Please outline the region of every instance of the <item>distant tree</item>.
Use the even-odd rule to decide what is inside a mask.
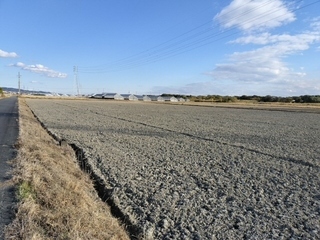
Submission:
[[[296,96],[292,97],[295,103],[302,103],[303,101],[300,96]]]
[[[0,86],[0,96],[3,97],[4,96],[4,92],[2,88]]]
[[[267,95],[265,96],[260,98],[260,101],[265,102],[279,102],[280,100],[280,98],[278,97],[273,96],[269,95]]]
[[[250,100],[261,101],[261,97],[256,95],[254,95],[250,98],[252,99]]]
[[[304,95],[299,97],[301,98],[302,102],[307,103],[320,103],[320,95]]]
[[[243,95],[239,97],[236,97],[240,100],[251,100],[251,97],[246,95]]]
[[[284,98],[280,98],[280,102],[290,103],[295,102],[294,98],[292,97],[282,97]]]
[[[311,96],[310,101],[312,103],[320,103],[320,96]]]

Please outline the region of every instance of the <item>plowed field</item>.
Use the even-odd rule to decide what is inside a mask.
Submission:
[[[83,149],[94,171],[101,177],[112,192],[112,199],[125,215],[129,216],[132,223],[138,226],[146,239],[232,239],[320,239],[320,114],[313,113],[188,106],[136,102],[44,100],[28,99],[28,104],[43,124],[56,136],[65,139]]]

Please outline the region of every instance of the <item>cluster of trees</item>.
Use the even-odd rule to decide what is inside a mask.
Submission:
[[[191,97],[190,101],[201,102],[205,101],[218,102],[234,102],[238,100],[237,97],[233,96],[228,96],[212,95],[208,95],[206,96],[196,96]]]
[[[238,96],[223,96],[217,95],[195,96],[190,95],[170,94],[165,94],[165,93],[160,96],[172,97],[173,96],[177,98],[187,98],[191,100],[191,101],[200,102],[235,102],[241,100],[245,100],[261,102],[278,102],[293,103],[291,102],[300,103],[320,103],[320,95],[305,95],[299,96],[281,97],[268,95],[266,96],[251,95],[251,96],[246,95]]]
[[[184,95],[178,94],[169,94],[165,93],[160,96],[165,97],[172,97],[188,99],[192,101],[199,102],[211,101],[216,102],[234,102],[238,100],[236,97],[230,96],[211,95],[203,96]]]
[[[172,94],[164,93],[160,95],[162,96],[160,97],[169,97],[184,98],[185,99],[189,98],[189,99],[193,96],[191,95],[176,94]]]
[[[3,87],[2,89],[0,86],[0,97],[3,97],[4,95]]]
[[[236,97],[240,100],[255,100],[261,102],[285,102],[308,103],[320,103],[320,95],[307,95],[297,96],[285,97],[269,96],[271,95],[263,96],[255,96],[257,95],[250,96],[242,95],[244,96]]]

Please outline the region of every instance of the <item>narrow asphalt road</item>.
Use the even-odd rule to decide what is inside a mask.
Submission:
[[[4,227],[10,223],[13,219],[14,215],[14,210],[13,208],[15,200],[15,191],[13,186],[10,182],[12,177],[11,173],[12,167],[8,162],[14,158],[16,154],[16,150],[14,149],[14,145],[17,139],[19,130],[18,119],[18,104],[17,97],[12,97],[8,98],[0,99],[0,240],[4,239]]]

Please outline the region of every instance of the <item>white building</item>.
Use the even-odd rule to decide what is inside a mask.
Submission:
[[[125,99],[123,100],[137,101],[139,100],[137,96],[133,94],[121,94],[121,96]]]

